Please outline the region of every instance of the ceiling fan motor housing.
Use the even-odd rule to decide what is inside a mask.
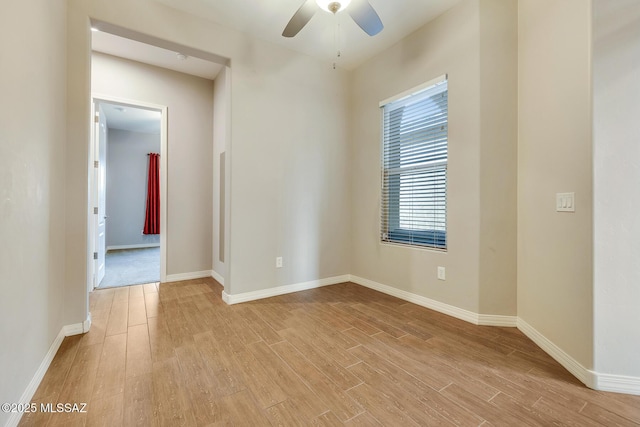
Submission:
[[[335,14],[340,11],[344,10],[349,4],[352,0],[316,0],[317,5],[323,10]]]
[[[331,12],[335,14],[336,13],[341,9],[342,5],[338,2],[331,2],[328,6],[328,8]]]

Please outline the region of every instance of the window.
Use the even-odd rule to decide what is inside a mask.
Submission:
[[[407,94],[403,94],[381,103],[383,115],[382,189],[381,241],[442,249],[447,249],[446,210],[447,166],[448,152],[448,91],[446,75]]]

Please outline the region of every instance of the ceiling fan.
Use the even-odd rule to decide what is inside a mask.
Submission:
[[[370,4],[368,0],[341,0],[337,1],[331,0],[306,0],[293,16],[282,33],[283,37],[294,37],[311,19],[319,9],[335,14],[341,11],[346,10],[357,25],[369,35],[373,36],[379,33],[383,29],[383,25],[377,13]]]

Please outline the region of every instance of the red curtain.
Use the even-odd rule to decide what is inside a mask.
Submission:
[[[160,234],[160,188],[159,165],[159,154],[155,153],[149,153],[148,182],[146,208],[145,220],[143,234]]]

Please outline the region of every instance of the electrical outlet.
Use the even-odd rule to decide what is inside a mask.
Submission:
[[[439,266],[437,268],[437,278],[440,280],[446,280],[446,274],[445,267]]]
[[[276,260],[276,268],[282,268],[283,266],[283,258],[281,257],[277,257]]]

